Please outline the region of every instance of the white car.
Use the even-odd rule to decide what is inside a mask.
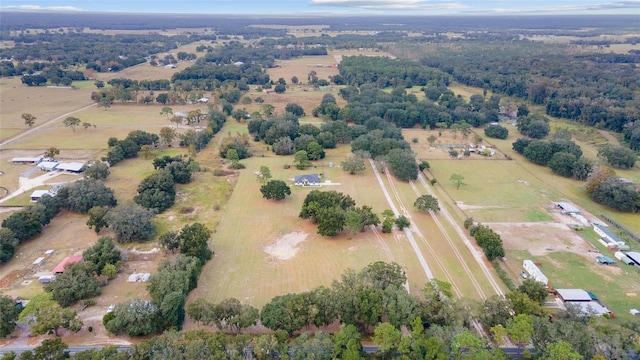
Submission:
[[[529,277],[527,273],[523,271],[522,273],[521,271],[521,275],[523,279],[528,279]]]
[[[113,312],[115,308],[115,305],[111,304],[113,305],[110,305],[107,309],[107,313]]]

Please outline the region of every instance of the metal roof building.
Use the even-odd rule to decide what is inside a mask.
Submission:
[[[60,163],[56,168],[56,170],[68,171],[69,172],[79,173],[83,171],[83,168],[85,164],[81,162],[70,162],[68,163]]]
[[[606,242],[611,242],[615,243],[619,245],[623,245],[626,243],[625,242],[616,236],[611,230],[604,226],[600,224],[594,223],[593,228],[595,232],[603,238],[609,241]]]
[[[70,256],[65,258],[53,269],[53,273],[63,273],[65,270],[65,266],[68,264],[74,263],[82,261],[82,257],[83,256],[80,255],[76,256]]]
[[[605,314],[609,314],[611,311],[607,308],[603,306],[597,302],[594,301],[590,302],[570,302],[570,304],[576,306],[580,309],[583,314],[601,316]]]
[[[37,202],[40,198],[46,194],[51,195],[49,191],[50,190],[34,190],[30,196],[30,201],[33,202]]]
[[[571,214],[580,214],[580,210],[570,203],[566,202],[559,202],[558,201],[557,206],[563,210],[563,212]]]
[[[640,266],[640,253],[636,252],[627,252],[626,254],[627,258],[631,259],[636,265]]]
[[[563,301],[568,302],[576,302],[591,301],[592,299],[588,292],[582,289],[556,289],[557,294]]]

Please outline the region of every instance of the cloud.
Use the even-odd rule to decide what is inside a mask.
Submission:
[[[602,3],[598,4],[586,5],[586,10],[597,10],[620,9],[640,9],[640,1],[636,0],[629,0],[627,1],[621,1]]]
[[[528,7],[524,6],[505,8],[496,8],[472,9],[467,13],[500,14],[512,14],[516,15],[535,14],[601,14],[605,13],[616,14],[632,14],[640,12],[640,0],[626,0],[620,1],[597,3],[568,4],[546,5],[542,6],[540,5]],[[636,11],[629,11],[631,9]]]
[[[1,6],[0,9],[5,10],[29,11],[84,11],[83,9],[72,6],[45,6],[45,7],[38,5],[9,5],[7,6]]]
[[[327,6],[353,8],[372,10],[429,10],[452,9],[463,9],[469,7],[462,4],[446,1],[434,3],[434,2],[422,0],[310,0],[308,5],[317,6]]]

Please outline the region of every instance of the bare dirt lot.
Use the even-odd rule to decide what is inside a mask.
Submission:
[[[584,239],[568,226],[565,224],[553,222],[517,222],[513,223],[484,223],[500,235],[506,250],[528,250],[533,256],[541,256],[553,251],[568,251],[587,256],[593,251],[593,247],[587,243]]]

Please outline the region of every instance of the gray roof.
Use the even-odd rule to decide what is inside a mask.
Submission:
[[[592,301],[591,297],[588,292],[582,289],[556,289],[556,291],[561,298],[565,301]]]
[[[320,181],[318,174],[312,174],[296,176],[294,179],[294,183],[301,183],[305,181],[305,180],[310,183],[319,183]]]
[[[608,309],[600,304],[600,303],[593,301],[589,302],[570,302],[570,304],[577,306],[581,311],[583,313],[589,315],[594,315],[599,316],[610,313],[609,309]]]
[[[84,166],[84,163],[80,162],[70,162],[68,163],[59,163],[59,164],[56,168],[57,170],[72,171],[76,172],[81,171]]]
[[[574,213],[579,214],[580,212],[580,210],[570,203],[566,202],[559,202],[558,201],[557,206],[569,213]]]
[[[640,266],[640,253],[636,252],[628,252],[627,251],[626,256],[630,259],[635,263]]]
[[[623,240],[619,239],[617,235],[616,235],[610,230],[606,227],[600,224],[594,223],[594,227],[596,227],[606,234],[610,239],[616,242],[624,242]]]

